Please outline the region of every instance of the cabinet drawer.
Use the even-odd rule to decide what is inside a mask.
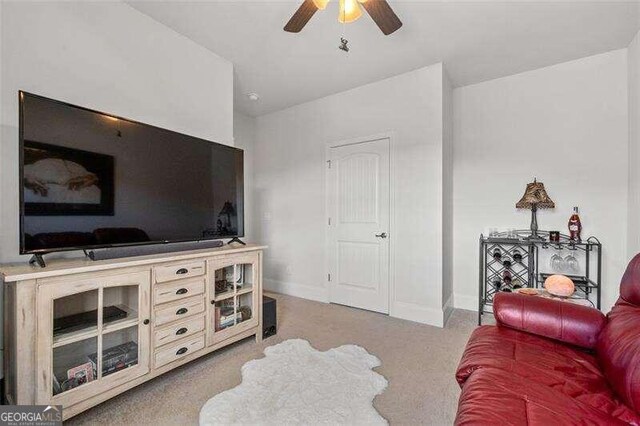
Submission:
[[[154,285],[154,304],[156,305],[174,301],[200,294],[203,294],[205,289],[205,282],[204,278],[198,278],[191,280],[183,280],[161,284]]]
[[[204,330],[205,326],[205,316],[200,316],[183,321],[158,329],[154,333],[154,347],[158,347],[192,335]]]
[[[154,358],[154,363],[155,369],[174,361],[203,349],[205,345],[205,338],[203,334],[201,334],[190,339],[187,339],[168,346],[168,347],[155,351]]]
[[[205,260],[199,260],[197,261],[192,261],[160,266],[154,268],[156,282],[164,282],[191,277],[205,275]]]
[[[204,295],[201,295],[162,306],[162,307],[155,307],[155,325],[157,326],[188,317],[204,312],[205,308],[205,304]]]

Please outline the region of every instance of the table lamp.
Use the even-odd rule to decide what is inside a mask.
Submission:
[[[537,219],[536,214],[538,209],[555,208],[555,205],[546,192],[543,182],[538,182],[534,177],[534,182],[527,184],[524,195],[522,197],[516,204],[516,208],[521,209],[530,209],[532,213],[530,226],[531,234],[527,239],[534,240],[539,240],[544,239],[537,234],[538,230]]]

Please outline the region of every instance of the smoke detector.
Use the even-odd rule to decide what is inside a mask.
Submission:
[[[253,93],[248,93],[247,96],[251,101],[258,101],[260,97],[259,96],[257,93],[251,92]]]

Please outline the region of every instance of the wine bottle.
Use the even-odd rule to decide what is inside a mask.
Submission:
[[[522,255],[519,251],[515,250],[513,254],[513,260],[517,263],[523,262],[522,261]]]
[[[496,261],[500,261],[502,254],[499,248],[496,248],[493,253],[493,257]]]
[[[569,232],[571,241],[580,242],[581,240],[581,235],[582,226],[580,218],[578,212],[578,208],[577,206],[573,208],[573,213],[570,218],[568,224]]]
[[[499,291],[501,287],[502,283],[500,279],[499,278],[495,278],[492,283],[495,288],[495,289]]]

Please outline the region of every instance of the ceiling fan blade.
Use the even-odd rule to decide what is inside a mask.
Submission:
[[[305,0],[302,4],[294,14],[285,26],[284,30],[288,32],[296,33],[300,32],[315,13],[318,9],[313,0]]]
[[[399,29],[403,24],[387,2],[386,0],[366,0],[361,2],[362,5],[374,21],[385,35],[389,35]]]

